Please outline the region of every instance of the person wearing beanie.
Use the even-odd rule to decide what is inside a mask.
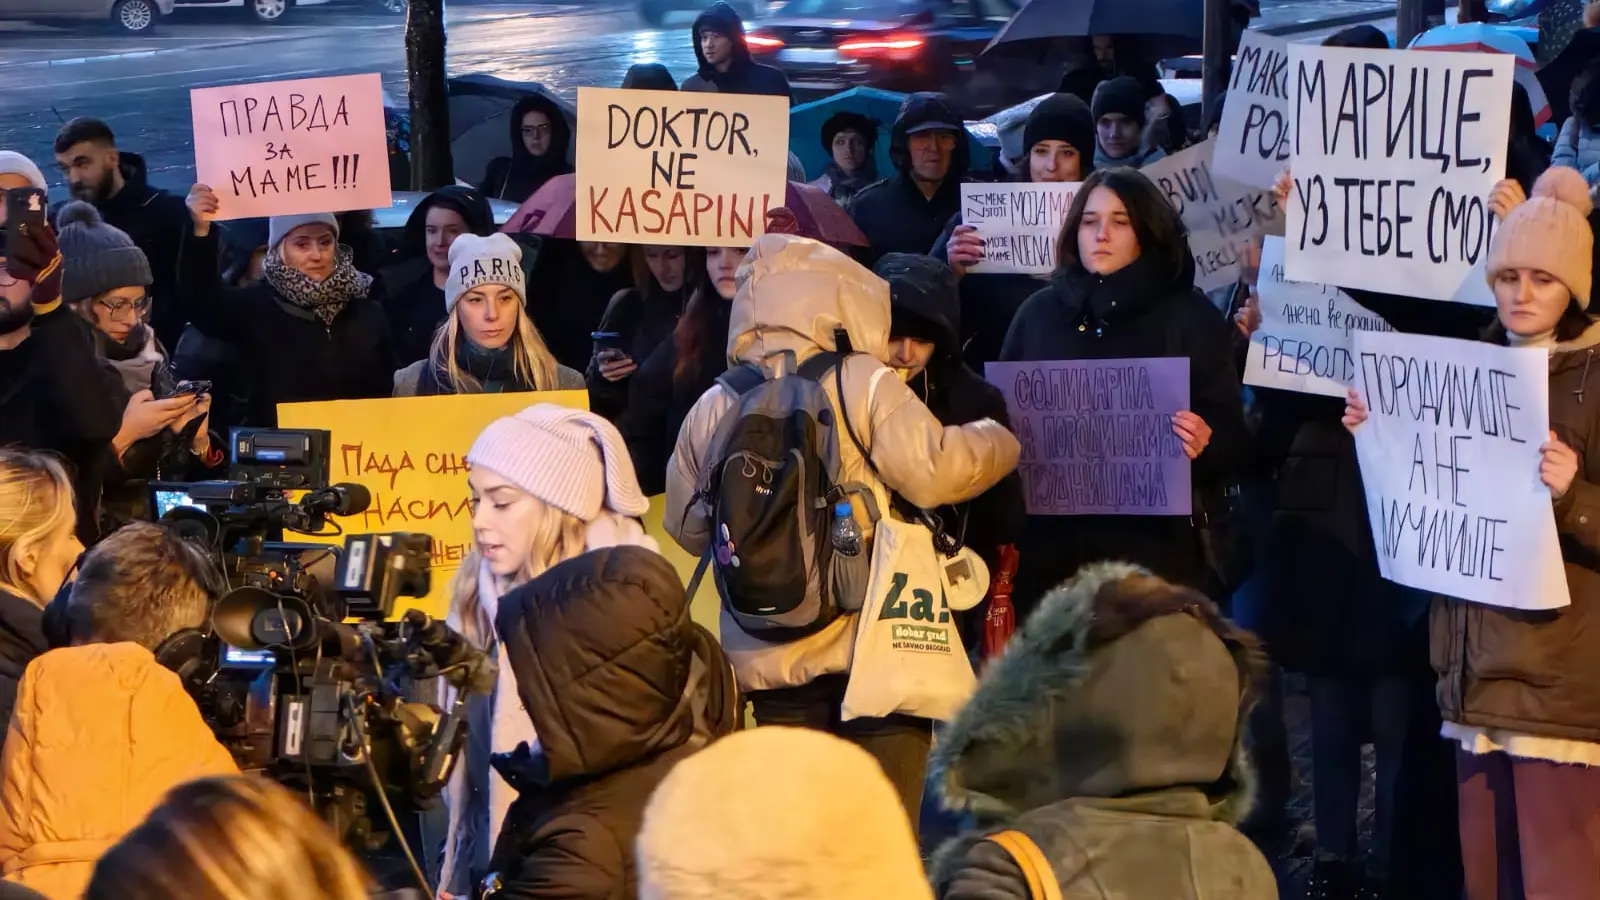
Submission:
[[[1140,151],[1146,120],[1146,103],[1150,96],[1147,87],[1131,76],[1120,76],[1101,83],[1095,91],[1091,107],[1097,138],[1094,167],[1098,169],[1119,166],[1139,167],[1163,158],[1166,153],[1158,149],[1147,153]]]
[[[732,6],[722,0],[716,0],[695,19],[691,32],[698,66],[696,73],[684,81],[681,89],[686,92],[711,92],[773,95],[790,98],[791,92],[787,78],[780,69],[754,62],[747,42],[744,23]]]
[[[393,338],[385,312],[373,295],[373,278],[355,269],[353,249],[340,243],[338,218],[329,213],[273,217],[269,222],[268,250],[264,259],[262,282],[242,287],[226,286],[219,272],[220,234],[212,225],[220,205],[216,193],[207,185],[194,185],[189,193],[190,231],[179,257],[180,298],[191,325],[204,335],[236,347],[244,371],[251,373],[250,405],[242,424],[272,427],[279,403],[386,397],[392,394],[394,365]]]
[[[1486,270],[1496,301],[1497,322],[1487,339],[1510,346],[1542,348],[1549,353],[1549,432],[1537,475],[1550,492],[1571,604],[1546,617],[1436,596],[1430,621],[1430,652],[1437,674],[1443,736],[1455,745],[1460,841],[1468,900],[1578,896],[1591,891],[1600,863],[1600,839],[1592,825],[1600,796],[1600,672],[1590,663],[1600,651],[1600,515],[1600,450],[1590,438],[1600,430],[1600,367],[1592,365],[1600,342],[1600,326],[1588,310],[1594,285],[1591,201],[1583,176],[1568,167],[1553,167],[1538,178],[1528,199],[1513,206],[1495,205],[1503,216],[1491,243]],[[1353,431],[1363,426],[1368,410],[1353,392],[1347,402],[1344,423]],[[1495,194],[1516,188],[1514,182],[1502,181]]]
[[[401,261],[380,271],[378,280],[384,290],[382,302],[393,333],[397,361],[406,365],[428,357],[435,333],[448,314],[443,290],[449,274],[449,249],[457,238],[464,235],[488,236],[496,230],[489,201],[481,191],[466,185],[449,185],[430,194],[419,202],[408,219],[402,236]]]
[[[468,454],[475,545],[453,583],[448,623],[476,646],[497,652],[499,685],[493,697],[474,695],[468,699],[469,721],[476,724],[445,793],[449,813],[440,889],[457,896],[473,896],[472,888],[486,875],[489,855],[517,791],[511,783],[490,770],[490,755],[514,751],[519,743],[536,744],[534,726],[516,701],[519,694],[517,669],[507,655],[507,637],[495,629],[503,597],[561,563],[593,550],[624,545],[659,551],[638,520],[648,509],[649,501],[640,490],[623,439],[610,423],[594,413],[539,403],[489,425],[475,440]]]
[[[33,188],[43,191],[48,191],[48,185],[42,172],[32,160],[18,152],[7,150],[0,150],[0,191],[18,188]]]
[[[1267,667],[1255,637],[1228,622],[1208,598],[1128,563],[1095,563],[1052,591],[1015,634],[1005,653],[985,670],[971,698],[944,730],[930,762],[930,778],[948,808],[970,812],[976,825],[935,852],[929,873],[939,900],[1027,900],[1048,895],[1070,900],[1191,897],[1236,900],[1277,900],[1274,872],[1258,849],[1235,826],[1250,810],[1253,785],[1243,726]],[[1038,875],[1055,881],[1059,893],[1030,893],[1026,870],[1002,843],[1017,837],[1032,843],[1049,868]]]
[[[155,479],[174,481],[202,480],[215,474],[212,469],[223,461],[222,443],[209,428],[210,392],[177,393],[167,353],[147,321],[151,306],[147,291],[153,281],[148,260],[127,234],[105,223],[94,205],[74,200],[60,208],[56,219],[63,262],[62,299],[94,328],[100,353],[121,380],[113,392],[123,409],[121,426],[111,445],[120,466],[107,472],[104,494],[105,511],[126,520],[151,518],[145,481]]]
[[[826,192],[842,205],[848,204],[860,190],[878,179],[875,151],[879,126],[875,120],[854,111],[843,111],[833,115],[824,123],[821,133],[822,146],[829,155],[829,161],[822,176],[810,184]]]
[[[943,93],[912,93],[903,101],[891,131],[889,156],[897,172],[859,191],[848,211],[871,245],[857,256],[869,267],[883,252],[928,253],[960,206],[960,182],[971,166],[971,146],[962,119]]]
[[[933,900],[913,833],[892,785],[872,756],[844,739],[806,729],[776,726],[759,728],[732,735],[679,763],[657,788],[645,812],[635,847],[639,900]]]
[[[1019,274],[967,275],[967,269],[983,259],[983,242],[975,227],[961,224],[959,211],[952,219],[930,255],[947,261],[959,280],[961,341],[966,362],[976,372],[997,358],[1012,321],[1023,302],[1042,287],[1042,278]],[[1071,93],[1056,93],[1039,102],[1024,121],[1022,146],[1029,182],[1079,183],[1093,171],[1096,150],[1094,121],[1087,103]]]
[[[527,291],[521,248],[509,236],[497,233],[485,237],[469,234],[459,236],[450,246],[448,274],[443,289],[447,317],[436,329],[428,356],[394,373],[394,396],[585,389],[583,374],[558,364],[526,311]]]

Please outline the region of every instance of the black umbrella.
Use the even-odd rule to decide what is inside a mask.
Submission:
[[[1600,58],[1600,28],[1591,28],[1576,33],[1564,49],[1537,72],[1537,78],[1543,88],[1552,111],[1553,121],[1564,122],[1571,114],[1569,101],[1571,85],[1577,76],[1590,61]]]
[[[1153,59],[1199,52],[1202,48],[1203,22],[1203,0],[1031,0],[1002,28],[985,52],[1013,43],[1101,35],[1112,35],[1138,38],[1143,49]]]
[[[450,115],[452,158],[456,177],[477,185],[483,180],[488,165],[494,158],[509,155],[510,114],[517,101],[536,93],[552,100],[566,117],[573,136],[568,148],[568,163],[573,162],[576,145],[576,108],[538,82],[514,82],[486,75],[469,75],[450,78],[448,87]]]

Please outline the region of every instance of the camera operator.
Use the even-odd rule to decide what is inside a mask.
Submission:
[[[197,778],[238,773],[229,753],[218,743],[177,675],[170,668],[175,635],[206,623],[211,563],[195,548],[162,527],[140,523],[118,530],[85,556],[64,608],[65,636],[71,644],[40,655],[26,668],[0,766],[0,866],[8,879],[60,900],[78,900],[90,880],[95,859],[141,822],[173,787]]]

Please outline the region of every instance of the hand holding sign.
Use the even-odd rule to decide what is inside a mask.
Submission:
[[[975,226],[963,224],[956,226],[947,245],[947,261],[952,270],[959,276],[965,274],[966,270],[984,260],[984,242]]]
[[[1574,450],[1559,439],[1555,431],[1550,431],[1548,441],[1541,446],[1541,480],[1551,491],[1552,499],[1559,500],[1565,496],[1575,479],[1578,471],[1578,459]]]
[[[220,207],[220,202],[214,191],[208,185],[198,184],[192,186],[186,199],[186,203],[194,224],[194,234],[198,237],[207,237],[210,231],[211,223],[215,220]]]

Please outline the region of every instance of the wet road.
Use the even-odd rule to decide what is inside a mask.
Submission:
[[[275,27],[245,23],[238,10],[182,11],[148,38],[117,37],[98,27],[64,29],[0,22],[0,148],[17,150],[46,165],[53,158],[51,141],[61,123],[78,115],[93,115],[109,121],[123,148],[146,155],[152,182],[178,192],[192,180],[193,161],[188,93],[191,88],[285,78],[380,71],[391,94],[403,98],[405,61],[402,19],[354,8],[309,7],[296,10],[293,22]],[[449,67],[451,74],[486,73],[517,81],[537,81],[570,99],[581,85],[617,86],[629,66],[640,61],[665,63],[680,81],[694,71],[688,16],[680,16],[661,29],[646,28],[626,0],[453,0],[449,10]],[[1319,19],[1393,8],[1387,0],[1264,0],[1260,28],[1315,30]]]

